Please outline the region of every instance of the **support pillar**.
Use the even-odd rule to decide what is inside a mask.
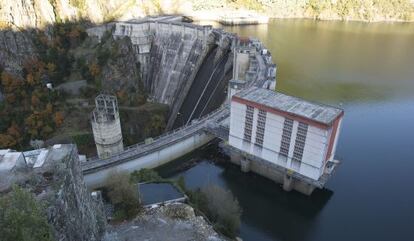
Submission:
[[[251,161],[248,159],[244,157],[242,157],[240,161],[241,171],[247,173],[245,172],[249,172],[250,171],[250,167]]]
[[[292,190],[293,188],[293,184],[294,182],[293,177],[289,176],[290,175],[285,175],[284,178],[283,186],[283,190],[287,191],[288,192]]]

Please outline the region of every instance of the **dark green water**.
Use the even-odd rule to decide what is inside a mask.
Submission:
[[[278,67],[277,90],[322,102],[341,106],[346,111],[336,156],[343,162],[324,190],[316,191],[310,198],[294,192],[285,194],[277,184],[252,174],[242,174],[236,166],[215,164],[210,161],[220,159],[214,147],[195,153],[192,157],[166,168],[163,173],[168,176],[184,175],[188,186],[195,188],[212,182],[231,189],[243,208],[240,236],[246,240],[414,240],[414,24],[318,22],[306,20],[277,20],[268,25],[225,28],[240,35],[258,37],[269,48]],[[197,165],[185,168],[190,159],[198,161]]]

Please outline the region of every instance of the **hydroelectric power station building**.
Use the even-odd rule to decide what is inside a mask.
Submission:
[[[293,189],[309,195],[317,187],[321,188],[338,163],[334,157],[343,115],[343,110],[333,107],[307,101],[267,89],[252,87],[238,93],[232,97],[231,102],[229,145],[243,156],[237,160],[244,171],[253,171],[283,184],[285,190]]]

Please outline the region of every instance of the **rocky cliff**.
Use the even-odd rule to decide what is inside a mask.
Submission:
[[[27,32],[20,32],[9,30],[0,31],[0,66],[12,73],[19,75],[21,74],[23,61],[30,56],[36,56],[37,52],[32,40],[31,35]]]
[[[65,240],[70,241],[85,240],[96,241],[100,240],[105,230],[106,219],[103,212],[97,201],[93,199],[90,193],[86,188],[81,170],[76,146],[70,144],[70,152],[60,160],[59,153],[57,153],[51,158],[56,158],[55,163],[52,164],[53,168],[53,177],[54,180],[53,187],[49,192],[45,201],[47,205],[48,220],[53,228],[55,240]]]
[[[138,0],[17,0],[13,1],[0,0],[0,27],[9,26],[20,28],[40,28],[51,23],[68,20],[88,19],[97,23],[115,19],[124,20],[159,14],[181,14],[188,15],[203,19],[219,19],[221,15],[231,12],[242,10],[258,12],[270,17],[283,18],[311,18],[345,20],[374,21],[414,21],[414,2],[410,0],[300,0],[293,1],[279,0],[229,0],[225,1],[217,0],[208,1],[198,0],[150,0],[146,1]]]
[[[75,145],[56,145],[46,149],[35,150],[23,153],[25,160],[7,172],[3,170],[0,181],[1,191],[9,190],[12,184],[16,184],[33,193],[37,199],[45,209],[47,216],[47,220],[50,226],[55,240],[64,241],[100,241],[106,228],[106,218],[104,214],[101,201],[97,198],[92,197],[90,192],[86,189],[79,161],[78,151]]]

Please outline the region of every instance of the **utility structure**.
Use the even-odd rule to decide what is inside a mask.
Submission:
[[[252,87],[238,93],[232,97],[231,104],[229,144],[236,152],[247,157],[234,161],[241,166],[243,171],[253,171],[283,184],[283,188],[287,191],[294,189],[310,196],[315,187],[322,188],[330,175],[339,163],[334,157],[344,111],[338,108],[308,101],[281,93],[261,88]]]
[[[119,114],[117,99],[115,96],[110,95],[100,94],[95,99],[95,103],[96,107],[92,113],[91,120],[92,128],[97,151],[99,158],[106,158],[123,151],[123,140],[120,121]]]

